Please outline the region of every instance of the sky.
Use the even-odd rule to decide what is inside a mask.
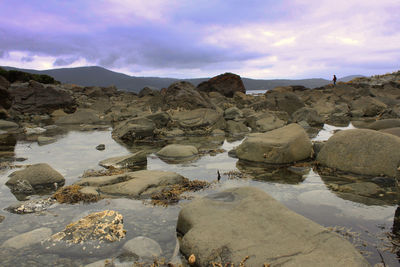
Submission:
[[[356,74],[367,75],[382,74],[400,70],[400,0],[199,0],[70,0],[66,1],[52,0],[0,0],[0,66],[9,66],[42,70],[47,69],[97,65],[130,75],[187,78],[210,77],[227,72],[233,72],[243,77],[264,79],[287,78],[295,79],[308,78],[331,78],[334,73],[339,77]]]

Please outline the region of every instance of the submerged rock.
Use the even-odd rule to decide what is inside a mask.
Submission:
[[[358,174],[376,176],[384,175],[395,178],[398,174],[398,170],[400,159],[400,138],[387,134],[372,130],[362,129],[353,129],[351,130],[341,131],[333,135],[326,143],[318,154],[317,160],[323,165],[343,171]]]
[[[9,239],[4,242],[1,247],[4,248],[10,247],[11,248],[19,249],[23,248],[37,244],[46,239],[50,237],[53,231],[49,228],[39,228],[34,230],[33,230],[16,236]]]
[[[64,185],[65,181],[64,177],[61,174],[45,163],[40,163],[29,166],[25,169],[13,172],[9,175],[10,179],[5,184],[14,191],[19,191],[18,186],[22,184],[21,181],[27,181],[36,191],[41,190],[55,189],[59,186]]]
[[[289,125],[266,133],[250,135],[236,150],[236,154],[238,158],[243,160],[273,164],[284,164],[307,159],[312,156],[312,144],[307,134],[302,127],[297,124],[291,124]]]
[[[104,253],[111,253],[118,245],[118,241],[125,237],[125,232],[123,224],[123,216],[118,212],[111,210],[106,210],[104,211],[92,213],[75,222],[68,224],[64,230],[53,235],[44,242],[43,245],[46,250],[65,255],[67,254],[80,255],[84,254],[95,255],[104,255]]]
[[[244,258],[247,266],[263,266],[268,265],[275,266],[369,266],[369,264],[349,242],[319,225],[291,211],[259,189],[248,187],[230,189],[195,200],[184,207],[180,212],[177,225],[177,232],[183,236],[180,243],[181,252],[188,258],[192,253],[196,258],[196,266],[208,266],[215,262],[223,265],[229,263],[239,264]]]
[[[124,253],[132,254],[137,257],[141,259],[152,259],[157,258],[162,255],[162,250],[159,244],[155,241],[149,238],[143,236],[139,236],[130,240],[125,243],[122,249],[123,249]]]
[[[37,139],[38,144],[40,145],[44,145],[53,143],[57,141],[57,139],[53,137],[39,136]]]
[[[19,202],[10,206],[5,209],[11,213],[22,214],[35,213],[45,211],[56,203],[56,200],[52,198],[47,198],[45,199],[38,199],[30,200],[22,202]]]

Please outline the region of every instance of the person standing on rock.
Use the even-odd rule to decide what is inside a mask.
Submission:
[[[333,83],[334,87],[336,84],[336,79],[337,81],[336,75],[333,75],[333,81],[332,79]]]

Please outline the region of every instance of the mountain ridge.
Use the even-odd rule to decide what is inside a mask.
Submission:
[[[7,70],[17,70],[35,74],[46,74],[53,77],[57,80],[63,83],[71,83],[86,86],[103,86],[105,87],[113,85],[122,90],[138,92],[145,86],[160,89],[166,87],[175,82],[180,81],[188,81],[196,86],[200,83],[209,79],[208,77],[202,78],[180,79],[176,78],[144,77],[133,76],[109,70],[99,66],[94,66],[70,68],[63,68],[43,70],[24,69],[7,66],[1,67]],[[277,86],[302,85],[309,88],[321,87],[322,86],[330,83],[331,81],[325,79],[317,78],[293,80],[289,79],[254,79],[242,77],[243,82],[247,90],[266,90],[271,89]],[[339,81],[347,81],[353,78],[362,76],[360,75],[354,75],[341,78]]]

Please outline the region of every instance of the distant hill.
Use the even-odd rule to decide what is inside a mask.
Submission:
[[[89,67],[64,68],[39,71],[30,69],[20,69],[12,67],[2,67],[7,70],[17,70],[35,74],[45,74],[53,77],[57,80],[63,83],[71,83],[86,86],[108,86],[115,85],[118,89],[130,91],[138,92],[144,87],[148,86],[160,89],[168,86],[174,82],[183,80],[191,83],[196,86],[200,83],[209,79],[210,78],[185,79],[150,77],[136,77],[108,70],[104,68],[96,66]],[[299,80],[281,79],[267,80],[243,78],[242,79],[247,90],[266,90],[271,89],[277,86],[300,85],[310,88],[320,87],[330,83],[331,81],[317,78],[315,79],[303,79]],[[361,77],[358,75],[345,77],[342,79],[350,79],[352,77]]]
[[[350,76],[346,76],[342,78],[338,79],[338,81],[344,82],[348,82],[356,78],[364,77],[366,76],[360,75],[348,75]]]

